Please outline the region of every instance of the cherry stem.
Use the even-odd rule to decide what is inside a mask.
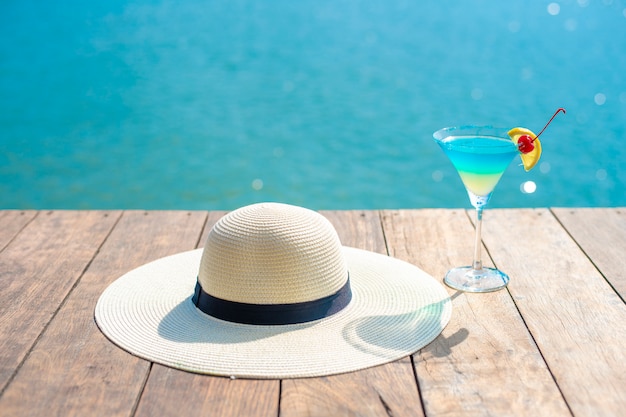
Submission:
[[[565,114],[566,112],[564,108],[559,108],[553,115],[547,123],[540,132],[536,136],[532,141],[536,140],[545,130],[552,121],[556,116],[558,113],[562,112]]]

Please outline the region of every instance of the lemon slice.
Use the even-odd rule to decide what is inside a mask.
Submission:
[[[519,153],[525,170],[529,171],[536,165],[540,158],[542,150],[540,141],[533,132],[528,129],[520,127],[516,127],[507,132],[508,134],[517,146],[520,137],[524,135],[528,135],[535,140],[533,141],[534,149],[527,153]]]

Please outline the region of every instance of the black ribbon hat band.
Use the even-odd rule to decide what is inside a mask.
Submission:
[[[199,282],[197,282],[192,300],[195,306],[205,313],[219,319],[245,324],[262,325],[280,325],[302,323],[313,321],[335,314],[348,305],[352,296],[349,277],[343,287],[331,295],[315,300],[297,303],[281,304],[255,304],[243,303],[221,299],[206,293],[202,288]]]

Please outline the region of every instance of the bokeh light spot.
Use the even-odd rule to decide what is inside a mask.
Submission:
[[[547,6],[547,10],[549,14],[554,16],[559,14],[560,12],[560,6],[558,3],[554,2],[552,3],[551,3]]]
[[[576,30],[578,25],[576,20],[574,19],[567,19],[564,24],[565,29],[569,31],[574,31]]]
[[[530,194],[535,192],[537,187],[535,182],[533,181],[526,181],[521,184],[520,188],[523,193]]]
[[[253,180],[251,185],[254,190],[258,191],[262,189],[264,185],[262,180],[257,178]]]
[[[528,80],[532,78],[533,76],[533,72],[531,68],[526,67],[521,69],[521,78],[524,80]]]
[[[606,97],[605,94],[601,93],[597,93],[594,97],[594,100],[597,105],[604,105],[606,101]]]
[[[512,21],[508,23],[508,28],[510,32],[515,33],[519,32],[521,25],[519,21]]]

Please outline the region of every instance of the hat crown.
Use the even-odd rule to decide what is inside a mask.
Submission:
[[[328,220],[318,213],[305,208],[278,203],[258,203],[238,209],[221,218],[209,233],[204,249],[199,269],[198,282],[206,293],[219,299],[249,304],[285,304],[306,302],[323,298],[335,293],[347,283],[348,273],[340,241],[335,230]]]

